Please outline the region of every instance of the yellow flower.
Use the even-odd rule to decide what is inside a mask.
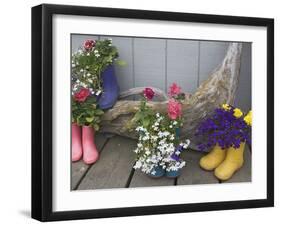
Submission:
[[[252,124],[252,111],[247,112],[249,113],[244,117],[244,121],[248,124],[247,125],[251,126]]]
[[[235,108],[234,110],[234,114],[233,114],[236,118],[240,118],[243,114],[241,110],[239,108]]]
[[[232,108],[227,104],[223,104],[222,107],[224,110],[228,111]]]

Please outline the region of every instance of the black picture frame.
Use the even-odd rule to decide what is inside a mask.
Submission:
[[[32,8],[32,218],[42,221],[71,220],[75,219],[98,218],[129,216],[139,215],[161,214],[187,212],[220,210],[266,207],[274,206],[274,19],[262,18],[210,15],[171,12],[151,11],[111,8],[104,8],[77,6],[55,5],[43,4]],[[52,210],[52,114],[52,33],[52,19],[54,14],[75,15],[118,18],[139,19],[204,23],[231,25],[241,25],[267,27],[267,198],[254,200],[217,202],[188,204],[176,204],[156,206],[150,206],[123,208],[97,209],[93,210],[79,210],[56,212]]]

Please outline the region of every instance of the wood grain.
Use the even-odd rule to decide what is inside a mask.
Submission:
[[[135,170],[131,181],[129,187],[143,187],[162,186],[173,186],[175,183],[175,179],[168,178],[164,177],[158,178],[152,178],[138,170]]]
[[[209,184],[220,183],[214,175],[212,171],[206,171],[200,168],[199,163],[200,158],[205,154],[196,151],[190,150],[186,151],[182,153],[182,158],[186,161],[186,165],[182,170],[181,176],[177,179],[177,185],[181,185],[200,184]]]
[[[72,190],[76,188],[78,185],[80,181],[87,171],[89,168],[91,166],[86,164],[82,161],[84,160],[81,160],[77,162],[73,162],[71,168],[71,188]],[[107,140],[108,140],[103,134],[97,133],[95,138],[97,149],[100,151],[102,151],[102,149]]]
[[[100,156],[100,159],[90,168],[85,177],[78,187],[79,190],[91,189],[114,188],[125,188],[126,185],[129,178],[129,175],[134,163],[135,159],[135,154],[133,150],[136,146],[136,141],[126,138],[117,136],[110,139],[105,146]]]

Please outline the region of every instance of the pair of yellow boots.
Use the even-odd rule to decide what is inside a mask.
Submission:
[[[245,143],[241,143],[239,148],[236,149],[232,147],[225,150],[221,149],[220,146],[216,145],[212,150],[212,151],[200,159],[200,164],[201,168],[202,168],[209,171],[215,170],[214,173],[217,178],[224,181],[230,179],[236,171],[240,169],[242,167],[244,160],[243,155],[244,157],[244,153]]]

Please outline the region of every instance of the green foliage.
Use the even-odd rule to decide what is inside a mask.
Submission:
[[[84,125],[93,127],[96,131],[99,130],[99,125],[101,121],[101,117],[104,113],[102,109],[97,108],[97,104],[96,99],[95,97],[89,97],[83,102],[78,102],[73,99],[75,98],[72,98],[72,122],[82,126]]]
[[[85,50],[81,50],[77,52],[72,55],[72,75],[74,78],[79,80],[82,85],[97,91],[98,90],[102,91],[102,87],[101,76],[102,72],[117,59],[118,55],[118,51],[116,47],[112,45],[111,40],[107,39],[105,40],[96,40],[96,43],[92,50],[87,51]]]

